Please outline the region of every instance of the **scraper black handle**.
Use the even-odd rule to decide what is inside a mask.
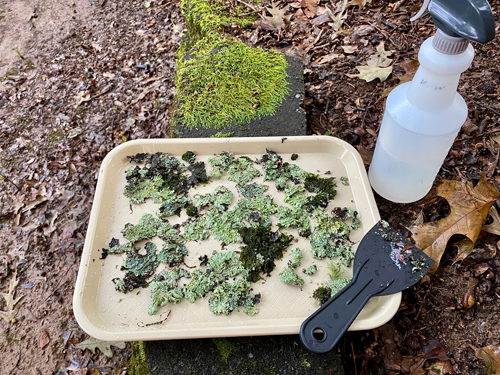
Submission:
[[[347,330],[371,297],[381,292],[390,286],[392,282],[380,284],[380,281],[372,277],[372,273],[366,270],[365,266],[370,260],[368,257],[358,269],[350,283],[321,307],[302,323],[300,331],[300,338],[304,346],[309,350],[315,353],[321,354],[331,351],[342,336]]]

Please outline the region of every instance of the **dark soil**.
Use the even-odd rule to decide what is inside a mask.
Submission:
[[[59,374],[126,373],[126,359],[131,350],[114,350],[113,358],[76,349],[75,345],[88,337],[77,325],[73,316],[71,300],[100,162],[112,148],[129,139],[167,137],[174,95],[174,58],[184,26],[177,2],[165,0],[151,1],[91,1],[92,6],[85,18],[71,23],[68,31],[24,52],[15,65],[15,73],[3,77],[0,89],[0,290],[5,293],[15,270],[20,280],[16,296],[25,296],[15,320],[0,322],[3,334],[0,338],[0,374]],[[288,3],[287,20],[282,28],[274,30],[261,23],[251,30],[234,30],[233,35],[251,44],[276,49],[302,59],[304,63],[308,132],[312,135],[326,134],[343,139],[356,146],[368,167],[373,152],[384,107],[384,100],[379,100],[385,90],[398,84],[401,77],[411,73],[410,63],[417,59],[418,48],[435,30],[428,15],[411,25],[409,19],[418,9],[421,3],[411,0],[390,1],[373,0],[361,10],[357,5],[349,7],[341,30],[336,31],[309,1]],[[484,233],[472,254],[464,261],[453,264],[458,238],[452,238],[438,271],[404,293],[400,310],[388,324],[374,330],[347,334],[340,346],[348,374],[487,374],[485,362],[476,356],[476,349],[500,343],[500,257],[497,250],[498,236]],[[469,107],[469,119],[458,136],[435,182],[436,187],[444,179],[476,183],[482,173],[499,189],[500,183],[498,134],[500,126],[498,37],[486,46],[475,45],[476,57],[471,67],[462,77],[459,89]],[[407,228],[416,222],[437,220],[448,215],[449,208],[445,200],[435,196],[435,187],[426,198],[412,204],[395,204],[376,197],[381,216],[397,229],[409,236]],[[393,74],[382,84],[378,79],[369,83],[345,75],[357,73],[355,65],[363,65],[382,41],[386,50],[394,50]],[[335,15],[339,2],[320,1],[319,7],[329,7]],[[356,52],[347,53],[342,46],[356,46]],[[492,0],[491,5],[496,14],[500,5],[498,1]],[[0,310],[5,311],[6,302],[0,298]],[[329,60],[323,57],[333,53],[340,55]],[[236,4],[228,1],[228,10]]]

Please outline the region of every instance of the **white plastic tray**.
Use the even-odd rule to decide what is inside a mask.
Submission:
[[[74,313],[79,324],[90,336],[107,341],[124,341],[289,334],[297,334],[303,320],[320,306],[312,296],[313,291],[320,285],[328,285],[327,260],[319,261],[312,258],[307,240],[290,231],[300,241],[290,246],[283,259],[277,262],[277,267],[266,281],[253,284],[255,293],[261,293],[260,312],[252,317],[242,312],[216,316],[208,310],[208,298],[199,299],[191,305],[186,299],[177,305],[168,305],[161,308],[155,316],[149,316],[147,312],[150,301],[149,288],[140,288],[126,294],[116,291],[112,279],[124,276],[120,268],[124,255],[110,255],[104,260],[100,259],[100,249],[107,247],[112,237],[122,239],[120,232],[126,223],[136,223],[144,213],[156,214],[159,205],[150,202],[140,205],[133,205],[133,213],[128,199],[123,194],[125,183],[124,171],[131,166],[126,157],[140,153],[166,152],[172,156],[180,157],[185,151],[192,150],[197,156],[197,160],[207,162],[209,156],[225,151],[248,156],[255,160],[264,154],[266,148],[277,152],[288,162],[292,153],[297,153],[300,157],[294,162],[304,170],[322,175],[329,170],[337,180],[337,196],[328,208],[349,206],[355,208],[359,213],[362,225],[360,229],[352,234],[351,239],[356,242],[379,220],[379,215],[361,158],[355,149],[347,143],[333,137],[304,136],[283,138],[277,137],[249,138],[182,139],[160,139],[131,141],[117,147],[107,155],[101,166],[84,248],[74,295]],[[401,297],[400,293],[389,296],[372,298],[349,329],[358,330],[375,328],[390,320],[399,307]],[[279,279],[279,273],[291,258],[291,248],[300,247],[305,255],[300,270],[314,263],[320,268],[314,276],[303,275],[306,284],[302,291],[298,287],[285,284]],[[185,258],[187,264],[198,264],[198,256],[222,250],[220,243],[213,238],[206,241],[186,243],[189,253]],[[215,186],[224,185],[229,187],[235,185],[222,178],[197,191],[203,194],[213,190]],[[277,194],[273,183],[267,193],[274,196],[275,203],[282,204],[283,194]],[[187,217],[184,211],[179,219],[168,219],[172,224],[183,222]],[[348,176],[350,186],[342,186],[340,176]],[[172,310],[169,318],[161,324],[147,325],[166,319],[168,310]],[[238,250],[240,245],[234,244],[226,249]],[[347,270],[345,275],[351,276],[353,270]],[[254,181],[263,181],[262,176]],[[159,265],[158,272],[165,267]]]

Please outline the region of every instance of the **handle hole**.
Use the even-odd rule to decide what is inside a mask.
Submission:
[[[326,338],[326,333],[323,329],[319,328],[315,328],[313,331],[312,335],[315,340],[319,342],[321,342],[325,340]]]

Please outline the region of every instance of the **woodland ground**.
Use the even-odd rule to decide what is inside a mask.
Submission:
[[[112,148],[130,139],[167,137],[173,107],[175,56],[185,25],[176,0],[140,1],[13,1],[0,0],[0,185],[0,290],[6,293],[15,274],[19,280],[16,297],[23,296],[15,320],[0,320],[0,374],[71,374],[122,373],[131,348],[114,349],[113,358],[74,347],[88,337],[78,326],[72,313],[72,295],[100,163]],[[383,111],[382,93],[413,74],[420,44],[435,31],[428,15],[411,25],[409,19],[421,4],[412,0],[388,1],[354,1],[359,5],[349,6],[337,32],[325,7],[337,16],[343,1],[304,1],[274,3],[284,24],[277,30],[264,21],[247,31],[230,24],[227,31],[248,44],[270,48],[301,58],[304,63],[308,133],[333,135],[354,144],[369,166]],[[372,331],[348,333],[340,345],[348,374],[487,374],[487,367],[478,350],[485,347],[498,348],[500,333],[500,259],[496,234],[482,233],[471,256],[453,265],[458,237],[451,240],[437,272],[403,294],[401,309],[389,323]],[[448,155],[430,194],[419,202],[404,205],[391,203],[376,196],[381,217],[406,234],[411,224],[438,220],[450,214],[447,201],[435,195],[435,187],[444,179],[476,184],[483,173],[498,190],[500,186],[498,137],[500,113],[499,37],[486,46],[475,45],[477,55],[470,69],[462,77],[459,89],[470,108],[469,118]],[[392,60],[393,72],[384,83],[347,77],[358,72],[354,66],[365,65],[382,41]],[[257,14],[255,5],[238,1],[226,3],[230,12],[236,4],[248,6],[248,14]],[[0,310],[5,311],[9,301],[0,298]],[[490,2],[496,14],[500,4],[496,0]],[[259,7],[272,5],[265,0]]]

